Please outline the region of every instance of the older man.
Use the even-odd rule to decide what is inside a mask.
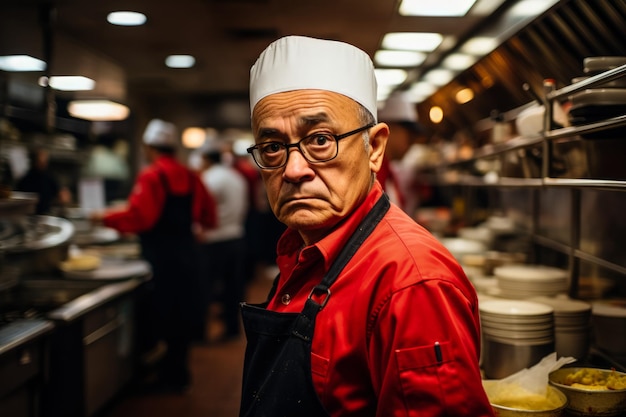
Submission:
[[[267,302],[260,305],[241,304],[247,342],[240,416],[492,416],[492,411],[482,387],[478,362],[480,339],[477,297],[469,281],[451,255],[425,230],[389,201],[376,177],[381,165],[389,132],[388,125],[376,122],[376,84],[372,62],[364,52],[346,43],[290,35],[274,42],[263,52],[251,70],[250,90],[253,131],[256,145],[248,149],[261,169],[271,208],[279,220],[289,227],[277,244],[277,264],[280,271]]]

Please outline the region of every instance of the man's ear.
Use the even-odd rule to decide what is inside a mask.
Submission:
[[[369,154],[370,168],[372,172],[377,173],[381,168],[386,146],[389,136],[389,126],[385,123],[379,123],[370,129],[369,134]]]

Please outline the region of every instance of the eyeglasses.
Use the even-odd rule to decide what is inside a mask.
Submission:
[[[261,143],[248,148],[246,151],[252,155],[257,165],[262,169],[277,169],[286,166],[290,152],[288,148],[297,148],[306,160],[310,163],[321,163],[329,161],[337,157],[339,149],[338,146],[340,140],[373,127],[372,123],[346,133],[339,135],[324,132],[316,133],[305,137],[296,143],[290,144],[274,141]]]

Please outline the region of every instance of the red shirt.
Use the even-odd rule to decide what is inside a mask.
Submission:
[[[405,196],[401,186],[391,166],[390,160],[385,154],[380,169],[376,176],[382,187],[389,196],[391,201],[403,209],[405,208]]]
[[[125,208],[118,210],[114,209],[106,213],[103,219],[103,224],[124,233],[139,233],[151,229],[156,223],[160,216],[164,205],[166,194],[161,175],[162,173],[167,180],[169,191],[176,195],[183,195],[193,191],[192,210],[192,220],[203,229],[209,229],[215,227],[217,222],[216,202],[198,176],[171,156],[159,156],[155,162],[141,172],[138,176]]]
[[[417,224],[393,203],[384,218],[350,261],[331,288],[331,295],[326,305],[317,316],[312,344],[312,376],[316,392],[332,417],[390,416],[492,416],[493,412],[482,386],[479,367],[480,331],[477,296],[472,286],[451,254],[428,232]],[[289,228],[279,240],[277,262],[281,272],[276,294],[267,307],[271,310],[285,312],[300,312],[312,288],[318,283],[361,220],[384,192],[377,181],[366,200],[329,235],[315,244],[304,248],[299,234]],[[440,348],[439,359],[435,347],[437,343]]]

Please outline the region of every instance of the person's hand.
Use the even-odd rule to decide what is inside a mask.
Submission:
[[[99,211],[94,211],[89,214],[89,219],[91,223],[95,225],[102,224],[104,216],[104,213]]]
[[[59,202],[63,205],[69,205],[72,201],[72,195],[70,190],[66,187],[62,187],[60,191],[58,196]]]

